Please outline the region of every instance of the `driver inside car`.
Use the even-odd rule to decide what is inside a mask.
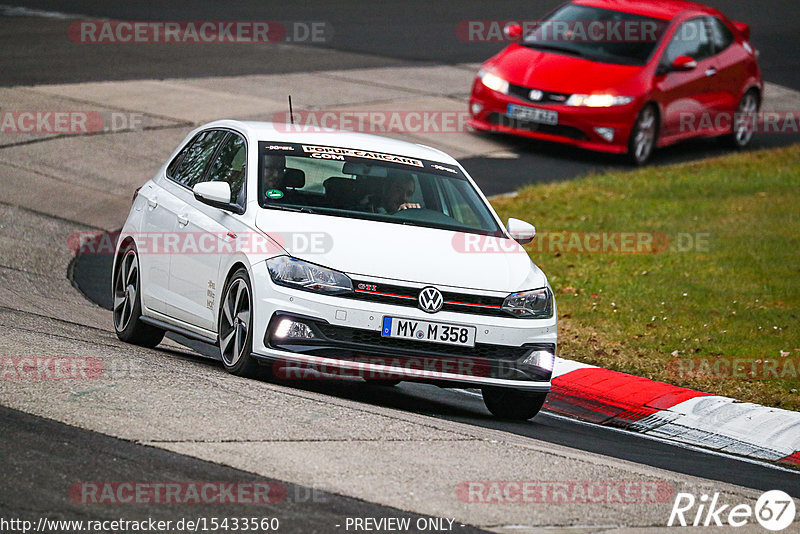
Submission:
[[[410,202],[415,192],[415,181],[411,174],[403,172],[388,175],[386,187],[380,193],[371,195],[366,198],[364,202],[368,211],[381,214],[394,214],[401,210],[410,209],[421,209],[421,204]]]

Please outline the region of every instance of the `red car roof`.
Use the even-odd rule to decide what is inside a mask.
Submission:
[[[718,11],[709,7],[698,3],[681,0],[661,0],[657,1],[647,0],[574,0],[575,4],[619,11],[666,20],[671,20],[678,14],[687,10],[709,14],[719,15]]]

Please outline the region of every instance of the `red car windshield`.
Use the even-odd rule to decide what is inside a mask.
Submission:
[[[594,61],[620,64],[643,65],[648,61],[670,21],[628,13],[588,6],[569,4],[554,12],[524,36],[523,44],[532,48],[581,57]]]

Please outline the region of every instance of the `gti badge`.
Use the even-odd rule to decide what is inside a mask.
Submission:
[[[444,302],[441,292],[437,289],[433,287],[425,287],[420,293],[418,297],[418,302],[419,308],[428,313],[437,313],[442,307]]]
[[[530,91],[529,96],[530,100],[535,101],[539,101],[542,99],[544,95],[543,91],[536,89],[534,89]]]

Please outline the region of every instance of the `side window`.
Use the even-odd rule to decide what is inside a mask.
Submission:
[[[688,56],[698,62],[713,55],[712,41],[703,18],[701,17],[684,22],[678,29],[673,36],[662,59],[662,65],[667,66],[671,65],[678,56]]]
[[[710,17],[709,22],[711,29],[712,38],[714,43],[714,53],[720,53],[729,47],[734,42],[734,36],[730,29],[719,19],[715,17]]]
[[[170,177],[175,181],[190,188],[201,179],[212,156],[218,144],[227,133],[219,130],[209,130],[198,135],[185,150],[179,164]]]
[[[176,180],[176,172],[182,161],[185,156],[194,142],[199,136],[201,134],[198,134],[179,152],[169,164],[167,168],[166,173],[167,177],[171,179]]]
[[[475,227],[481,227],[483,221],[475,207],[464,193],[463,188],[468,186],[467,182],[453,179],[441,179],[442,191],[445,201],[445,213],[465,225]]]
[[[221,146],[211,165],[206,181],[226,181],[231,187],[231,201],[241,206],[245,205],[245,189],[247,153],[245,140],[238,134],[230,133]]]

